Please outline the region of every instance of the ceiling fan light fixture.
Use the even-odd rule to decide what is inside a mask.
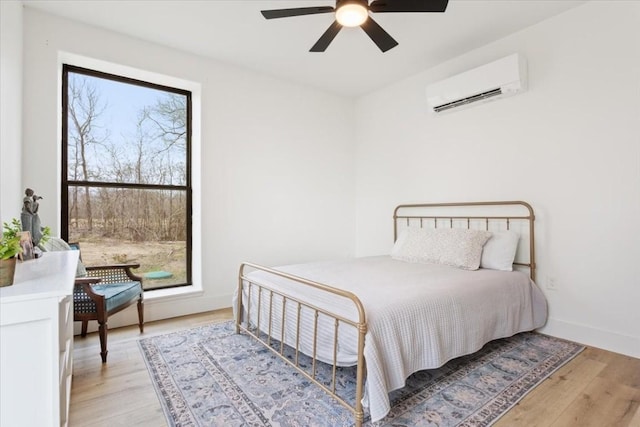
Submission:
[[[368,13],[380,13],[401,12],[405,13],[416,12],[445,12],[449,0],[335,0],[336,8],[329,6],[303,7],[283,9],[261,10],[262,15],[267,19],[281,18],[330,13],[335,15],[335,20],[311,48],[309,52],[324,52],[338,34],[342,27],[360,27],[383,53],[399,45]]]
[[[362,25],[368,19],[368,10],[365,3],[356,1],[352,2],[346,2],[338,6],[336,10],[336,19],[339,24],[346,27],[354,27]]]

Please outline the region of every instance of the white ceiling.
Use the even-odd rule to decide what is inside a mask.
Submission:
[[[584,3],[572,0],[450,0],[446,13],[383,13],[373,14],[376,21],[400,44],[383,54],[360,28],[343,28],[325,53],[310,53],[310,48],[334,20],[333,14],[326,14],[267,20],[262,17],[259,10],[315,6],[334,6],[336,2],[329,0],[117,0],[24,0],[25,6],[218,60],[348,96],[361,95],[431,67],[525,28]]]

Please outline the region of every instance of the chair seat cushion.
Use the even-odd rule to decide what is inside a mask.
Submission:
[[[134,281],[128,282],[104,284],[98,284],[91,286],[94,292],[105,297],[106,310],[109,311],[120,306],[125,303],[139,296],[142,292],[142,288],[140,282]],[[74,311],[77,313],[91,313],[96,312],[96,307],[94,301],[83,291],[79,292],[74,292]]]

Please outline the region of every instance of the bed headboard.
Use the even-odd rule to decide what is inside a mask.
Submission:
[[[523,201],[490,201],[488,202],[432,203],[398,205],[394,211],[394,243],[402,228],[411,226],[425,228],[457,228],[480,229],[489,231],[510,230],[518,232],[520,238],[514,266],[528,267],[531,279],[535,280],[536,265],[535,260],[535,243],[534,224],[535,216],[531,205]]]

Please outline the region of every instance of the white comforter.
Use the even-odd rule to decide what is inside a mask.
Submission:
[[[367,369],[364,404],[368,406],[373,422],[382,419],[390,409],[388,393],[404,386],[407,377],[420,370],[440,367],[451,359],[478,351],[486,342],[543,326],[547,316],[546,302],[542,293],[525,273],[488,270],[467,271],[441,265],[407,263],[384,256],[284,266],[274,269],[353,292],[358,296],[365,308],[368,326],[365,342],[365,357]],[[262,271],[250,273],[251,280],[268,285],[338,314],[357,320],[355,308],[349,300],[325,293]],[[355,364],[357,352],[357,335],[352,327],[341,327],[339,337],[338,365]],[[318,359],[329,363],[333,361],[333,322],[321,316],[317,355]],[[312,317],[309,310],[303,310],[301,351],[312,354]],[[287,304],[288,320],[285,343],[295,344],[295,309]],[[262,300],[261,329],[266,330],[267,302]],[[276,321],[272,326],[272,335],[277,339],[280,335],[280,326]],[[279,313],[282,305],[274,298],[273,312]],[[254,294],[252,304],[258,304]]]

